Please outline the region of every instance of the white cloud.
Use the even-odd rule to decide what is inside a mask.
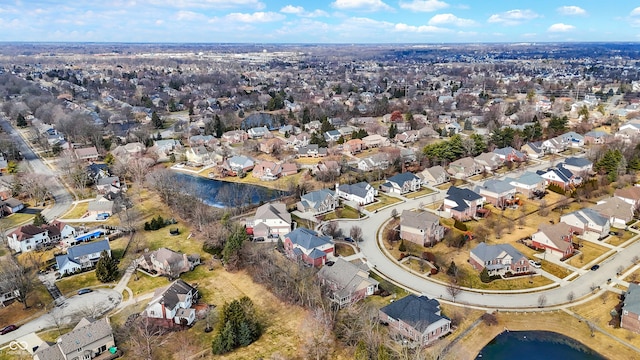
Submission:
[[[560,14],[567,15],[577,15],[582,16],[587,15],[587,11],[582,8],[578,6],[562,6],[557,9],[557,10]]]
[[[176,14],[176,20],[179,21],[192,21],[205,20],[206,18],[207,17],[202,14],[190,11],[186,11],[182,10],[184,11],[178,11]]]
[[[525,10],[515,9],[505,12],[491,15],[487,22],[492,23],[500,23],[506,25],[517,25],[524,22],[540,17],[538,14],[533,11],[527,9]]]
[[[284,15],[274,12],[256,12],[254,13],[231,13],[225,16],[226,19],[233,21],[248,23],[263,23],[280,21],[286,18]]]
[[[550,26],[547,31],[552,32],[566,32],[571,31],[575,29],[575,26],[561,23],[557,23]]]
[[[631,11],[630,16],[636,16],[640,15],[640,7],[637,7],[635,8]]]
[[[300,6],[287,5],[281,9],[280,12],[284,13],[293,14],[301,14],[305,12],[304,8]]]
[[[449,13],[447,14],[438,14],[434,16],[429,20],[428,25],[446,25],[448,24],[460,27],[472,26],[476,24],[474,20],[461,18]]]
[[[434,26],[428,25],[417,26],[409,25],[403,23],[399,23],[394,25],[394,30],[400,32],[424,33],[441,33],[450,31],[450,30]]]
[[[400,1],[399,6],[403,9],[420,12],[432,12],[449,7],[449,4],[445,2],[437,0],[414,0],[410,2],[406,2]]]
[[[306,11],[303,7],[299,6],[287,5],[280,10],[280,12],[284,13],[297,15],[303,17],[316,17],[329,16],[329,14],[323,10],[317,9],[313,11]]]
[[[332,6],[338,9],[345,10],[361,10],[370,11],[387,10],[391,10],[392,8],[381,0],[337,0],[332,3]]]
[[[264,8],[266,5],[258,0],[143,0],[137,2],[141,5],[145,3],[163,7],[186,8],[218,8],[216,9],[224,8],[226,9],[231,8],[246,7],[259,10]]]

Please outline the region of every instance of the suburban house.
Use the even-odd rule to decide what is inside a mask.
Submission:
[[[66,254],[56,256],[55,258],[58,271],[61,275],[68,275],[94,267],[100,258],[102,252],[105,251],[110,255],[111,255],[109,240],[105,239],[103,240],[95,241],[69,247]]]
[[[261,161],[253,167],[252,175],[253,177],[266,181],[276,180],[280,177],[282,172],[282,168],[280,164],[270,161]]]
[[[500,168],[504,164],[504,160],[497,154],[492,152],[486,152],[482,153],[474,158],[475,163],[480,166],[485,170],[482,171],[493,172]]]
[[[609,234],[611,223],[610,225],[609,217],[603,216],[593,209],[589,208],[584,208],[561,216],[559,221],[570,225],[576,231],[581,234],[587,235],[590,234],[597,235],[597,240],[605,237]]]
[[[390,163],[388,154],[384,153],[378,153],[373,155],[363,158],[358,161],[357,166],[360,171],[372,171],[378,169],[387,169]]]
[[[195,310],[192,306],[198,300],[198,291],[193,287],[182,280],[178,279],[173,282],[167,287],[161,288],[156,290],[151,300],[144,311],[144,315],[158,324],[165,326],[172,326],[173,324],[186,325],[192,325],[195,320]]]
[[[155,140],[153,149],[158,157],[158,162],[168,161],[170,160],[170,156],[176,152],[177,150],[182,149],[182,145],[179,140],[171,139],[164,139],[160,140]]]
[[[640,186],[635,186],[627,187],[620,189],[616,189],[614,193],[615,197],[619,198],[632,205],[635,211],[640,210]]]
[[[610,197],[598,201],[596,205],[589,207],[604,217],[608,218],[612,227],[620,228],[622,229],[626,227],[626,224],[633,220],[634,210],[632,205],[625,201],[617,197]]]
[[[550,139],[542,141],[541,147],[545,153],[556,154],[565,151],[568,147],[568,142],[561,137],[555,137]]]
[[[97,180],[104,177],[109,177],[110,175],[110,171],[107,164],[90,163],[86,168],[86,171],[88,176],[90,180],[95,182]]]
[[[416,191],[421,188],[421,181],[419,177],[412,173],[408,172],[404,172],[393,176],[387,179],[387,181],[381,185],[380,184],[380,189],[385,192],[390,192],[399,194],[403,194]]]
[[[530,142],[521,146],[521,152],[525,153],[527,157],[531,158],[536,159],[543,157],[545,154],[545,152],[542,146],[542,142]]]
[[[189,137],[189,138],[188,142],[190,147],[196,147],[201,146],[210,147],[214,146],[217,142],[217,140],[214,136],[210,135],[196,135]],[[246,134],[245,132],[245,136],[246,138]]]
[[[113,334],[111,326],[107,317],[97,320],[83,317],[73,329],[69,332],[60,336],[55,343],[44,342],[38,346],[33,355],[33,360],[61,360],[92,359],[96,358],[105,359],[113,359],[118,357]]]
[[[314,175],[316,175],[319,173],[331,173],[338,177],[341,173],[341,166],[337,161],[333,160],[329,160],[325,161],[319,161],[311,170]]]
[[[287,211],[286,204],[279,202],[274,202],[272,203],[267,203],[257,208],[255,216],[247,221],[246,227],[248,234],[253,234],[254,237],[264,237],[284,235],[290,232],[292,223],[291,214]]]
[[[105,214],[109,216],[113,215],[114,211],[114,201],[108,199],[101,195],[99,195],[93,200],[88,203],[87,212],[88,216],[92,217],[96,217],[101,214]]]
[[[560,164],[555,168],[551,168],[547,170],[540,170],[536,172],[539,175],[544,179],[547,185],[553,184],[560,187],[561,189],[566,190],[570,189],[581,184],[582,182],[582,178],[574,174],[569,170],[565,168]]]
[[[121,185],[119,177],[115,176],[105,176],[107,177],[102,177],[96,180],[95,183],[98,193],[103,194],[110,192],[121,192]]]
[[[324,139],[328,142],[337,142],[342,135],[341,134],[338,130],[327,130],[323,135]]]
[[[620,327],[640,334],[640,285],[630,282],[627,292],[625,293],[621,316]]]
[[[29,252],[49,245],[53,245],[65,238],[75,236],[75,229],[68,225],[59,221],[54,221],[50,224],[44,224],[39,227],[32,225],[25,225],[20,227],[7,235],[8,245],[14,252]]]
[[[246,156],[242,155],[237,155],[230,158],[226,159],[223,164],[223,168],[232,174],[235,175],[242,173],[247,173],[253,169],[255,165],[254,161],[250,158]]]
[[[137,265],[141,268],[147,271],[172,278],[176,278],[180,276],[180,274],[193,270],[196,266],[200,264],[200,257],[198,254],[190,255],[180,253],[164,247],[153,251],[145,251],[143,255],[137,260]]]
[[[248,140],[248,134],[243,130],[232,130],[223,133],[221,139],[222,137],[222,140],[232,144],[241,143],[242,143],[247,140]]]
[[[401,239],[415,243],[422,246],[432,246],[436,243],[444,238],[446,228],[440,225],[439,217],[429,212],[417,212],[408,210],[404,210],[401,215],[400,220],[400,235]]]
[[[364,146],[364,142],[360,139],[350,139],[343,144],[343,150],[351,154],[356,154],[362,151],[362,150]]]
[[[310,144],[308,145],[298,147],[298,157],[322,157],[327,155],[329,150],[325,147],[320,147],[316,144]]]
[[[333,256],[334,252],[334,245],[330,237],[326,236],[320,236],[317,232],[305,228],[299,227],[284,236],[284,249],[288,257],[317,267],[321,266],[325,264],[328,256]]]
[[[381,147],[390,145],[390,140],[387,138],[378,134],[373,134],[362,138],[362,139],[364,146],[364,147],[369,148]]]
[[[146,149],[145,145],[140,142],[133,142],[118,146],[110,152],[113,156],[121,161],[125,162],[133,158],[140,157],[144,153]]]
[[[24,209],[25,207],[24,203],[17,199],[12,197],[10,197],[4,200],[0,200],[0,216],[10,215],[18,212]]]
[[[78,148],[74,150],[75,155],[78,160],[96,161],[99,157],[99,154],[95,146],[90,146],[92,147],[82,148]]]
[[[560,138],[571,147],[576,148],[582,148],[584,145],[585,141],[584,136],[581,135],[573,131],[570,131],[566,133],[559,136],[558,137]]]
[[[427,185],[434,186],[442,184],[446,182],[450,181],[450,177],[446,170],[441,166],[437,165],[425,169],[416,175],[421,179],[422,184]]]
[[[447,170],[450,175],[456,178],[462,179],[467,178],[480,173],[483,171],[484,167],[476,163],[474,159],[470,157],[465,157],[450,163]]]
[[[247,134],[249,138],[253,139],[264,138],[270,137],[272,135],[269,130],[266,126],[262,126],[260,127],[254,127],[247,130]]]
[[[396,135],[394,139],[395,141],[403,143],[412,143],[418,140],[420,136],[420,135],[419,131],[415,130],[407,130],[397,134]]]
[[[585,158],[579,157],[570,157],[566,159],[563,164],[563,167],[571,171],[572,173],[583,177],[592,172],[593,168],[593,163],[589,160]]]
[[[214,162],[215,158],[213,154],[209,152],[205,146],[201,145],[189,148],[185,153],[185,156],[188,162],[201,165],[208,164]]]
[[[422,296],[411,294],[384,307],[379,310],[379,318],[382,323],[388,324],[390,333],[393,335],[408,339],[422,346],[431,344],[441,337],[451,332],[451,320],[441,314],[440,304],[437,300]]]
[[[281,171],[281,177],[293,175],[297,174],[298,170],[298,165],[294,162],[285,162],[280,164],[282,170]]]
[[[339,206],[339,200],[338,196],[334,191],[326,189],[320,189],[322,190],[312,191],[301,196],[301,200],[297,204],[298,211],[311,213],[317,215],[329,212],[335,210],[335,208]]]
[[[523,194],[526,198],[532,198],[536,193],[545,191],[545,179],[539,175],[533,172],[527,171],[517,178],[506,178],[505,181],[508,181],[511,185],[515,187],[517,193]]]
[[[613,136],[603,131],[599,131],[595,130],[594,131],[590,131],[586,133],[585,132],[584,139],[585,144],[604,144],[608,142],[612,137]]]
[[[526,154],[513,148],[509,146],[504,148],[496,149],[492,152],[498,155],[503,162],[522,162],[526,161]]]
[[[469,262],[477,271],[481,271],[486,268],[490,276],[503,276],[508,273],[515,275],[526,274],[530,271],[528,259],[511,245],[507,244],[488,245],[483,241],[470,251],[470,255]]]
[[[330,293],[330,299],[340,307],[354,303],[366,297],[374,294],[378,289],[379,282],[369,277],[369,271],[365,264],[361,264],[360,266],[347,261],[340,257],[335,260],[334,265],[324,265],[320,270],[317,275],[323,285],[327,287]]]
[[[507,179],[503,180],[489,179],[481,186],[479,186],[475,189],[478,194],[484,197],[486,202],[490,203],[496,207],[501,209],[509,205],[514,200],[516,192],[516,188]]]
[[[302,132],[302,133],[295,135],[291,135],[288,140],[287,138],[288,143],[289,144],[287,145],[296,150],[301,147],[308,146],[311,139],[311,136],[306,132]]]
[[[360,182],[355,184],[341,184],[343,185],[336,184],[336,193],[339,197],[344,199],[348,201],[352,201],[360,205],[365,205],[374,202],[378,191],[367,182]]]
[[[562,258],[566,258],[570,256],[574,253],[574,248],[572,242],[574,234],[577,231],[573,227],[565,223],[560,222],[552,225],[541,225],[536,233],[532,234],[532,245],[537,249],[544,249],[549,254]]]
[[[260,141],[258,147],[261,152],[268,154],[277,153],[280,149],[284,149],[286,142],[282,138],[274,137],[269,139]]]
[[[466,221],[477,217],[478,209],[482,208],[485,200],[482,196],[468,189],[452,186],[447,191],[443,206],[445,212],[449,212],[451,216],[460,221]]]

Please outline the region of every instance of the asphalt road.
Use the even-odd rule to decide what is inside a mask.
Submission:
[[[455,302],[487,308],[505,309],[528,308],[538,308],[540,296],[544,294],[545,300],[544,307],[550,307],[568,303],[569,294],[572,293],[575,300],[592,293],[592,287],[605,285],[608,279],[616,277],[617,268],[621,265],[626,268],[632,265],[632,260],[640,251],[640,242],[635,242],[624,250],[611,256],[603,262],[597,271],[590,271],[574,280],[552,289],[530,293],[485,293],[477,291],[462,291],[455,297]],[[339,221],[343,233],[348,234],[351,227],[356,225],[362,228],[363,234],[363,240],[359,246],[369,266],[389,279],[415,291],[437,299],[453,300],[449,294],[445,285],[427,279],[413,274],[407,271],[385,255],[378,245],[376,240],[377,232],[381,225],[391,217],[392,210],[396,209],[399,215],[403,210],[410,210],[418,207],[420,202],[427,203],[441,200],[444,196],[443,192],[420,199],[410,200],[392,207],[373,213],[367,218],[357,221]]]
[[[54,204],[43,211],[43,215],[50,221],[59,217],[65,213],[71,206],[73,199],[71,195],[55,175],[54,171],[41,160],[34,152],[19,133],[12,126],[4,116],[0,120],[0,124],[5,132],[9,134],[17,145],[24,159],[22,166],[26,165],[29,169],[31,173],[40,174],[45,180],[44,184],[54,199]]]

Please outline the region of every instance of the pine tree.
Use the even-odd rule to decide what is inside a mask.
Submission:
[[[113,281],[117,278],[118,274],[118,265],[116,260],[112,258],[110,254],[105,250],[101,254],[100,258],[96,265],[96,271],[95,271],[97,279],[102,282],[105,283]]]
[[[155,110],[152,114],[152,126],[153,124],[154,128],[159,129],[163,127],[164,126],[164,122],[163,121],[157,113]]]
[[[18,127],[25,127],[28,125],[26,120],[24,116],[20,113],[17,117],[16,123]]]
[[[38,226],[38,227],[42,225],[47,224],[47,222],[45,218],[42,214],[43,213],[37,213],[34,217],[33,224],[34,226]]]

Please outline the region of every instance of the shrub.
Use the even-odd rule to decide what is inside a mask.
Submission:
[[[497,317],[493,314],[489,313],[486,313],[481,316],[482,321],[489,326],[497,325],[498,323]]]
[[[555,184],[551,183],[553,184],[549,184],[547,189],[550,191],[563,195],[565,195],[565,191],[559,186]]]
[[[406,251],[406,244],[405,246],[404,241],[401,241],[400,245],[399,246],[398,250],[402,252]]]
[[[480,274],[480,280],[484,283],[489,283],[493,280],[491,276],[489,274],[487,268],[484,268]]]
[[[433,264],[435,264],[436,260],[436,258],[434,254],[430,252],[423,252],[422,255],[422,259],[426,260],[432,263]]]
[[[460,221],[456,219],[454,223],[454,227],[459,230],[463,231],[467,231],[468,229],[467,225]]]
[[[458,274],[458,270],[457,266],[453,260],[447,270],[447,275],[451,276],[455,276],[454,277]]]

